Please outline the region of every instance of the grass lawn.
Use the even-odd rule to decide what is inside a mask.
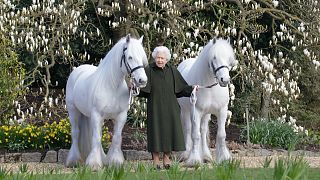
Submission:
[[[195,169],[176,169],[172,168],[168,170],[164,170],[158,171],[151,169],[140,169],[140,172],[131,172],[133,171],[125,172],[129,169],[123,168],[116,169],[112,168],[106,168],[102,170],[97,172],[93,172],[87,169],[83,168],[79,168],[75,169],[74,173],[70,173],[66,174],[52,171],[44,174],[28,172],[23,173],[19,172],[15,173],[1,174],[0,179],[30,179],[34,180],[39,179],[57,179],[61,180],[76,179],[91,179],[95,180],[106,179],[117,179],[134,180],[149,179],[153,180],[162,179],[175,180],[177,179],[182,180],[182,179],[186,180],[211,179],[228,180],[226,179],[245,180],[250,179],[254,180],[259,179],[259,180],[268,179],[282,179],[280,178],[274,178],[275,168],[238,168],[231,172],[229,168],[223,169],[216,168],[212,169],[203,168]],[[297,179],[320,179],[320,168],[309,168]]]

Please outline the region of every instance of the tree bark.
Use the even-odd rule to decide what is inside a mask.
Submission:
[[[267,119],[269,118],[270,108],[269,110],[271,95],[270,97],[270,93],[264,92],[262,93],[261,94],[261,107],[260,105],[261,118]]]

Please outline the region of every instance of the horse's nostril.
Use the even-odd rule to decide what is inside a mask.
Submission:
[[[144,84],[146,81],[142,79],[139,79],[139,83],[142,84]]]
[[[221,82],[223,82],[223,78],[221,78]]]

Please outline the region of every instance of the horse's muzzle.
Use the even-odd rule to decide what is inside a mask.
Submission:
[[[134,80],[136,81],[136,85],[141,88],[145,87],[147,84],[147,79],[143,79],[141,78],[138,80]]]

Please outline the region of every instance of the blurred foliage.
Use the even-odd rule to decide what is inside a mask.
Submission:
[[[15,108],[15,102],[19,96],[22,97],[24,96],[26,90],[23,86],[23,82],[25,71],[22,63],[18,61],[18,57],[13,48],[9,40],[5,38],[0,38],[0,82],[0,124],[4,124],[8,122],[9,117],[13,115]]]
[[[299,143],[303,142],[304,132],[300,132],[299,130],[295,130],[295,128],[287,123],[281,122],[277,120],[271,120],[259,119],[257,120],[251,121],[249,124],[249,134],[250,142],[254,144],[258,144],[266,146],[273,147],[281,148],[289,150],[295,150],[295,149],[299,144]],[[247,132],[248,130],[246,126],[244,126],[241,132],[241,136],[242,140],[247,140]]]

